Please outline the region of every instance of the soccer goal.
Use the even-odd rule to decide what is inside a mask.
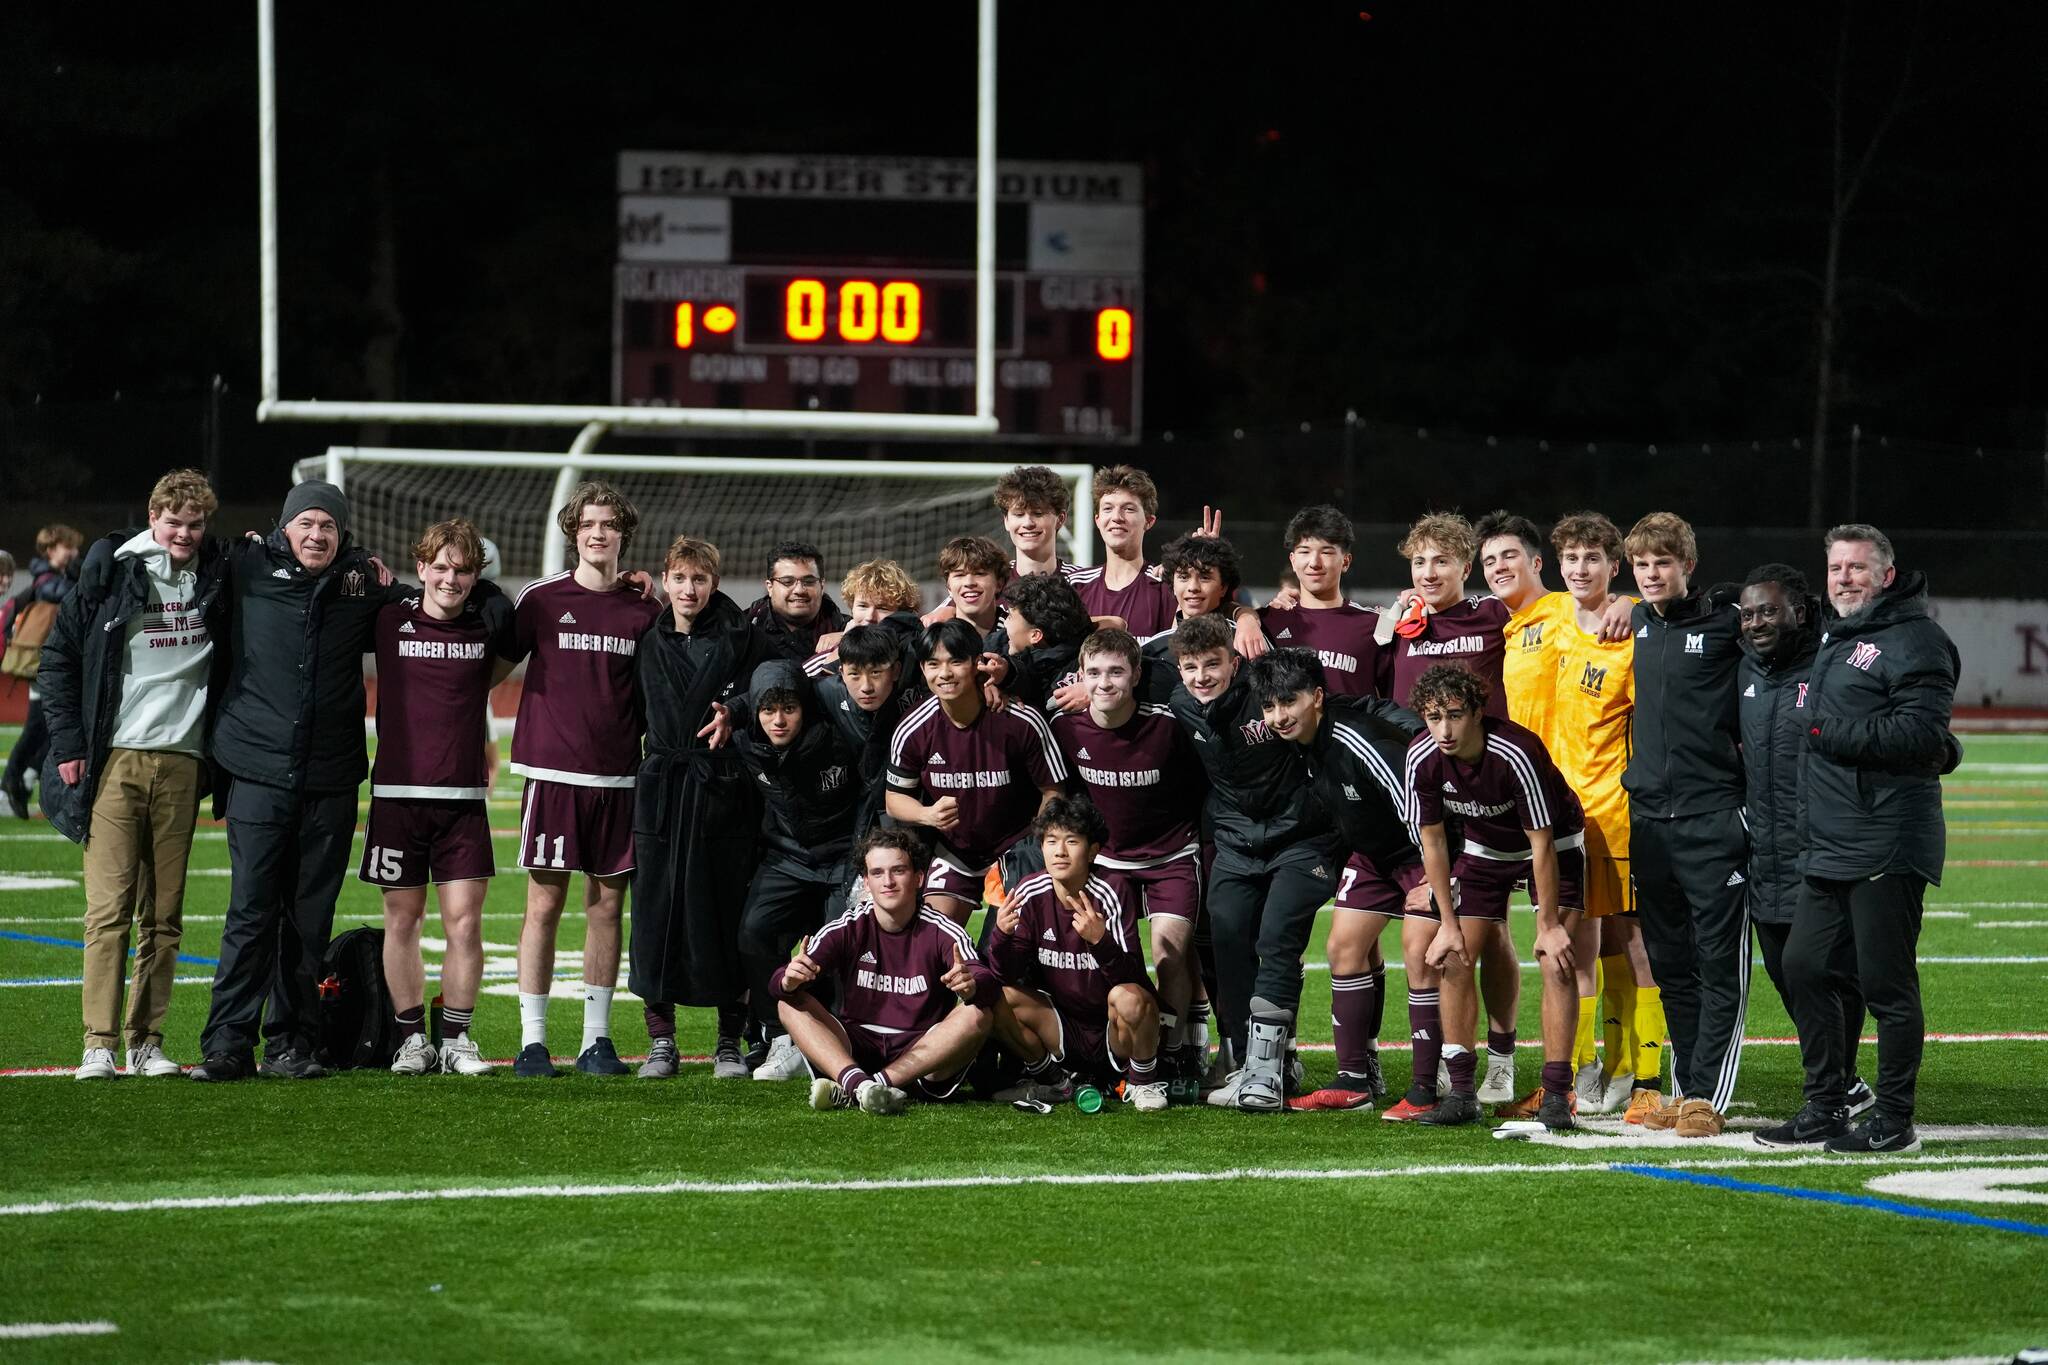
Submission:
[[[342,486],[350,499],[356,540],[388,556],[402,557],[424,526],[455,515],[469,518],[501,548],[501,576],[512,582],[550,575],[567,567],[569,547],[554,518],[579,480],[600,477],[613,483],[636,505],[641,519],[629,562],[652,565],[672,538],[686,533],[718,544],[731,582],[745,584],[765,568],[765,557],[778,540],[801,539],[821,549],[829,582],[868,558],[893,558],[922,582],[935,581],[938,550],[953,536],[980,533],[1006,546],[1000,513],[990,500],[995,479],[1013,467],[1010,463],[778,459],[583,453],[573,455],[337,446],[296,466],[295,479],[325,478]],[[1065,557],[1084,565],[1093,561],[1093,469],[1083,464],[1049,465],[1070,485],[1075,510],[1062,540]],[[412,565],[393,562],[394,570],[407,574]]]

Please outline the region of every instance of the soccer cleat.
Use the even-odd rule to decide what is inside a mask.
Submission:
[[[1850,1132],[1846,1110],[1838,1106],[1827,1106],[1809,1102],[1789,1121],[1760,1130],[1752,1134],[1756,1145],[1768,1148],[1790,1148],[1820,1145]]]
[[[436,1068],[438,1057],[437,1051],[422,1033],[412,1033],[405,1037],[390,1067],[391,1072],[400,1075],[420,1075]]]
[[[1917,1153],[1922,1149],[1922,1144],[1910,1120],[1902,1121],[1889,1117],[1880,1111],[1873,1114],[1848,1132],[1827,1142],[1824,1147],[1825,1152],[1840,1155],[1888,1155]]]
[[[1494,1116],[1506,1120],[1533,1120],[1539,1118],[1546,1099],[1546,1092],[1540,1086],[1527,1095],[1508,1104],[1495,1107]],[[1567,1092],[1568,1111],[1575,1114],[1578,1110],[1580,1102],[1576,1092]]]
[[[545,1043],[536,1042],[524,1045],[514,1062],[514,1076],[524,1078],[537,1078],[556,1077],[558,1073]]]
[[[1846,1112],[1849,1119],[1855,1119],[1866,1113],[1874,1107],[1877,1097],[1869,1085],[1861,1077],[1855,1077],[1846,1094]]]
[[[1542,1096],[1536,1118],[1550,1132],[1567,1132],[1574,1131],[1578,1128],[1573,1117],[1577,1104],[1577,1095],[1570,1093],[1553,1093],[1545,1091]]]
[[[1633,1072],[1620,1072],[1605,1078],[1600,1106],[1597,1112],[1604,1114],[1625,1111],[1636,1087]]]
[[[1284,1073],[1286,1094],[1291,1096],[1301,1093],[1305,1082],[1305,1067],[1297,1050],[1291,1046],[1286,1049]]]
[[[1366,1069],[1364,1074],[1372,1098],[1376,1101],[1383,1098],[1390,1092],[1382,1070],[1378,1049],[1376,1044],[1368,1050],[1365,1060]]]
[[[611,1039],[606,1036],[600,1036],[579,1055],[574,1065],[576,1069],[587,1074],[605,1076],[626,1075],[630,1070],[618,1056]]]
[[[1201,1088],[1204,1093],[1224,1087],[1238,1068],[1232,1044],[1226,1039],[1219,1042],[1216,1052],[1210,1060],[1201,1083]]]
[[[1076,1087],[1072,1076],[1053,1066],[1034,1078],[1027,1078],[992,1095],[991,1100],[996,1103],[1013,1103],[1023,1100],[1054,1105],[1065,1104],[1073,1099]]]
[[[1601,1075],[1599,1062],[1593,1059],[1578,1069],[1574,1082],[1575,1109],[1591,1113],[1605,1112],[1602,1107],[1606,1088]]]
[[[1481,1117],[1480,1102],[1473,1092],[1454,1092],[1450,1095],[1440,1099],[1435,1107],[1417,1116],[1415,1122],[1431,1126],[1462,1126],[1475,1122]]]
[[[820,1077],[813,1080],[809,1093],[809,1105],[814,1110],[822,1112],[851,1107],[851,1102],[838,1082],[829,1078]]]
[[[805,1059],[788,1034],[776,1036],[769,1044],[765,1058],[752,1074],[755,1081],[785,1081],[808,1077],[811,1071]]]
[[[174,1061],[166,1056],[158,1044],[146,1042],[139,1047],[127,1049],[127,1073],[132,1076],[138,1075],[149,1078],[157,1078],[181,1074],[182,1068]]]
[[[1352,1089],[1328,1087],[1288,1100],[1288,1109],[1296,1111],[1348,1111],[1371,1112],[1375,1105],[1370,1089]]]
[[[717,1039],[714,1055],[713,1077],[717,1079],[747,1079],[749,1075],[744,1051],[739,1038],[721,1036]]]
[[[1485,1074],[1477,1093],[1477,1099],[1483,1103],[1503,1103],[1515,1098],[1515,1060],[1512,1054],[1501,1055],[1492,1053],[1489,1049]]]
[[[1654,1086],[1639,1086],[1632,1090],[1622,1120],[1623,1125],[1645,1126],[1648,1116],[1663,1106],[1663,1096]]]
[[[1138,1112],[1159,1112],[1168,1108],[1169,1102],[1166,1082],[1156,1081],[1126,1086],[1125,1097]]]
[[[481,1057],[479,1046],[464,1033],[445,1041],[439,1050],[439,1068],[442,1072],[470,1076],[488,1075],[495,1070],[493,1065]]]
[[[1430,1111],[1435,1097],[1427,1096],[1431,1103],[1418,1103],[1416,1094],[1412,1091],[1392,1106],[1380,1112],[1381,1120],[1395,1122],[1407,1122],[1416,1120]]]
[[[74,1073],[75,1080],[113,1079],[118,1073],[113,1052],[108,1048],[89,1048],[84,1051],[81,1063]]]
[[[668,1037],[652,1039],[647,1057],[640,1065],[636,1076],[642,1079],[671,1079],[677,1075],[679,1061],[677,1048],[673,1039]]]
[[[1686,1099],[1679,1108],[1674,1126],[1677,1136],[1683,1139],[1693,1139],[1720,1135],[1724,1131],[1725,1119],[1706,1099]]]
[[[906,1092],[871,1077],[859,1086],[856,1093],[857,1104],[862,1111],[871,1115],[884,1116],[901,1114],[907,1107],[909,1098]]]
[[[193,1068],[189,1075],[190,1080],[201,1082],[230,1082],[249,1078],[257,1074],[253,1058],[246,1052],[208,1054],[200,1065]]]
[[[280,1053],[267,1053],[256,1069],[256,1074],[263,1077],[297,1080],[314,1080],[324,1078],[329,1074],[314,1056],[294,1048],[288,1048]]]

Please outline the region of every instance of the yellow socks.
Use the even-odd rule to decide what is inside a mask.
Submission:
[[[1660,990],[1655,987],[1643,987],[1635,991],[1634,1027],[1635,1043],[1635,1068],[1639,1086],[1651,1084],[1649,1078],[1660,1076],[1663,1050],[1667,1037],[1665,1016],[1662,1007]]]

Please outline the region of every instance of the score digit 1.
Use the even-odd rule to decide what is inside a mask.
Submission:
[[[1130,312],[1122,308],[1109,308],[1099,311],[1097,319],[1096,351],[1099,357],[1109,361],[1124,361],[1132,354],[1133,339],[1133,320]]]

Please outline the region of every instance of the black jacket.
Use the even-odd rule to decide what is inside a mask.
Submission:
[[[1142,691],[1155,701],[1163,696],[1177,720],[1189,734],[1211,782],[1204,810],[1204,836],[1218,847],[1260,859],[1307,839],[1333,839],[1329,812],[1312,794],[1308,760],[1302,747],[1274,736],[1264,723],[1261,706],[1251,692],[1242,666],[1226,691],[1209,704],[1200,703],[1179,681],[1171,666],[1148,660],[1143,671]]]
[[[1379,698],[1326,696],[1323,720],[1307,749],[1316,798],[1328,811],[1345,850],[1369,856],[1382,869],[1419,859],[1419,836],[1410,818],[1406,782],[1407,755],[1412,740],[1425,729],[1420,719],[1406,709]]]
[[[1048,644],[1035,645],[1020,652],[1004,654],[1009,667],[999,689],[1044,713],[1054,692],[1077,676],[1079,644]]]
[[[1635,700],[1629,764],[1622,778],[1634,818],[1675,818],[1738,808],[1746,795],[1739,744],[1736,673],[1740,655],[1739,613],[1733,602],[1695,589],[1660,616],[1648,603],[1638,603],[1633,610]]]
[[[54,829],[81,844],[89,837],[91,812],[110,749],[123,695],[128,622],[150,602],[149,571],[141,558],[117,559],[115,553],[138,533],[131,531],[106,536],[88,549],[76,588],[65,599],[44,648],[38,681],[51,737],[41,804]],[[221,595],[227,545],[209,537],[203,541],[195,567],[197,608],[218,643],[226,605]],[[58,764],[82,759],[87,766],[78,785],[65,784],[56,772]],[[215,676],[221,675],[219,647],[214,656]]]
[[[1818,642],[1818,626],[1810,626],[1776,658],[1764,658],[1744,639],[1738,697],[1745,778],[1744,819],[1749,832],[1748,895],[1750,916],[1763,924],[1789,924],[1800,898],[1805,868],[1803,829],[1805,815],[1801,771],[1806,745],[1808,681]],[[1809,621],[1818,621],[1818,604],[1809,600]]]
[[[819,612],[810,622],[801,627],[793,626],[774,613],[768,597],[764,594],[746,609],[746,619],[759,629],[776,656],[801,662],[817,652],[816,642],[820,635],[841,631],[846,627],[847,618],[841,608],[827,595],[822,595]]]
[[[838,880],[854,842],[863,793],[858,771],[862,751],[825,714],[817,691],[795,661],[776,659],[761,664],[752,675],[748,694],[755,698],[771,687],[795,690],[803,706],[803,727],[791,745],[778,749],[760,732],[753,713],[733,715],[733,741],[764,804],[761,837],[765,851]]]
[[[380,587],[368,554],[344,534],[336,559],[319,575],[308,573],[295,559],[280,528],[262,541],[232,541],[225,557],[228,626],[215,637],[216,654],[226,656],[227,677],[214,722],[211,753],[217,765],[234,778],[295,790],[342,791],[357,788],[367,776],[363,654],[374,647],[374,625],[381,606],[415,591],[402,584]],[[496,593],[493,585],[479,584],[477,591]]]
[[[1960,655],[1945,631],[1928,616],[1926,578],[1918,572],[1901,576],[1865,611],[1827,623],[1809,680],[1805,772],[1807,874],[1842,881],[1907,870],[1939,885],[1946,851],[1939,777],[1959,764],[1962,750],[1949,729]]]
[[[712,718],[711,703],[728,701],[762,662],[777,655],[765,631],[750,621],[729,596],[717,591],[685,635],[675,629],[673,613],[664,612],[645,633],[635,656],[640,697],[646,712],[646,754],[648,761],[676,754],[710,752],[696,732]]]

